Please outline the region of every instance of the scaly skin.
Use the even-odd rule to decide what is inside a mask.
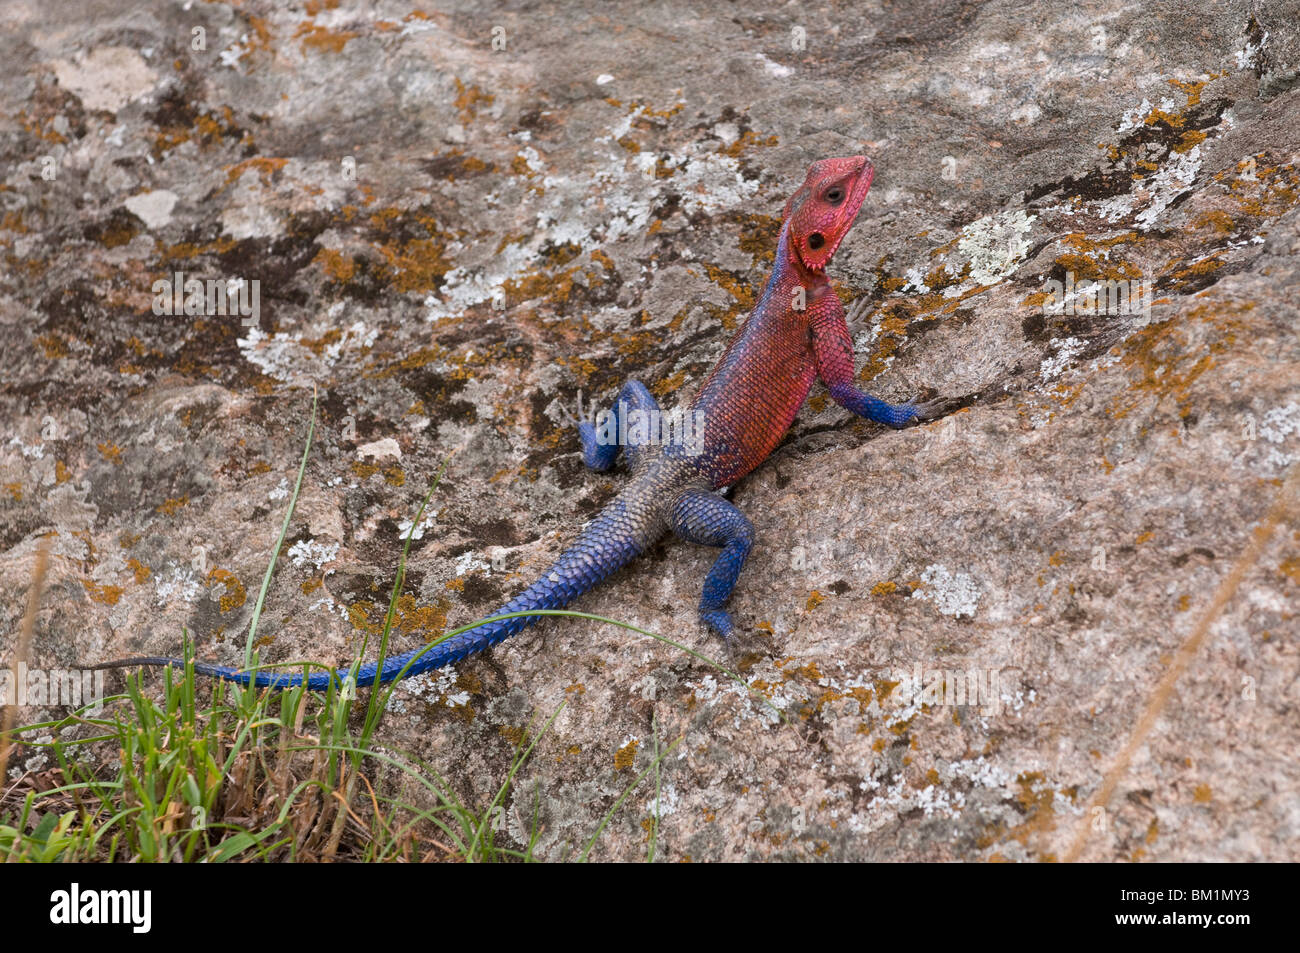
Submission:
[[[716,634],[729,639],[735,626],[724,608],[751,547],[754,533],[749,519],[717,492],[748,474],[770,454],[787,431],[818,377],[839,404],[874,421],[901,428],[918,414],[914,404],[892,405],[864,394],[854,386],[853,350],[842,307],[824,271],[851,227],[870,187],[874,169],[864,156],[818,160],[785,208],[775,265],[757,305],[689,406],[703,424],[702,441],[630,442],[624,446],[633,476],[631,484],[584,529],[575,543],[539,579],[495,614],[562,608],[632,560],[670,530],[684,540],[723,549],[706,577],[699,608],[700,620]],[[521,617],[482,624],[431,648],[360,666],[357,684],[373,685],[439,668],[493,646],[541,617]],[[659,415],[657,403],[641,382],[628,381],[615,403],[614,421],[635,434],[637,413]],[[244,684],[284,688],[303,684],[302,675],[245,672],[197,662],[195,672]],[[591,421],[579,425],[585,464],[598,471],[611,467],[620,445],[602,441]],[[118,660],[98,667],[183,664],[177,659],[151,657]],[[320,691],[346,672],[309,674],[306,685]]]

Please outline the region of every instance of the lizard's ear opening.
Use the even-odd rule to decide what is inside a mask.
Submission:
[[[801,205],[809,193],[808,185],[805,183],[799,190],[794,193],[784,206],[782,213],[782,221],[788,221],[791,217],[792,213]]]

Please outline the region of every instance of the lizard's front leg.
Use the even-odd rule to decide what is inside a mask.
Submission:
[[[733,590],[753,542],[753,527],[749,520],[732,504],[718,495],[700,488],[690,488],[681,492],[674,501],[669,518],[669,525],[679,538],[689,542],[724,548],[706,577],[699,606],[699,619],[713,632],[727,641],[735,628],[729,613],[723,608]]]
[[[815,357],[818,374],[835,402],[858,415],[900,429],[919,415],[920,408],[913,402],[895,405],[871,396],[859,390],[854,383],[854,358],[851,340],[845,320],[843,307],[832,293],[813,316],[811,324]]]

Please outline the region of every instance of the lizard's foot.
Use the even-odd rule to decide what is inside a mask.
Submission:
[[[654,398],[643,384],[636,380],[628,380],[620,391],[612,408],[608,410],[598,411],[594,401],[585,413],[582,407],[582,396],[579,390],[577,421],[584,463],[590,470],[605,471],[611,468],[620,449],[624,450],[630,464],[634,466],[645,448],[628,439],[629,418],[639,414],[645,420],[660,420],[660,410]]]
[[[609,470],[613,465],[619,447],[614,444],[602,444],[598,437],[594,424],[586,419],[577,424],[582,450],[583,460],[586,467],[594,471],[601,472]]]
[[[951,401],[945,398],[937,397],[924,401],[911,400],[905,406],[911,409],[912,415],[908,422],[914,424],[926,423],[943,417]]]
[[[701,622],[716,636],[720,638],[729,645],[733,642],[734,628],[734,623],[729,613],[720,609],[701,611],[699,617]]]
[[[899,404],[893,404],[860,391],[850,383],[841,383],[830,386],[830,395],[837,403],[861,417],[898,429],[905,427],[915,419],[919,407],[915,401]]]
[[[884,404],[882,409],[877,408],[877,415],[872,418],[897,429],[901,429],[928,422],[944,416],[944,412],[950,401],[946,399],[937,397],[923,401],[914,397],[907,402],[897,405]]]

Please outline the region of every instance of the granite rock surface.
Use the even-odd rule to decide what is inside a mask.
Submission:
[[[361,2],[122,3],[7,0],[0,36],[0,335],[0,652],[12,651],[40,538],[55,534],[33,663],[51,667],[178,650],[186,629],[205,660],[236,663],[319,395],[315,443],[260,630],[263,658],[347,662],[381,624],[404,533],[442,461],[451,460],[415,540],[396,630],[402,651],[490,612],[540,572],[624,481],[584,471],[571,421],[579,394],[608,402],[626,378],[641,378],[667,407],[693,393],[753,303],[773,260],[781,207],[815,158],[867,152],[878,168],[871,195],[830,271],[853,320],[862,388],[887,399],[942,398],[943,418],[899,433],[851,418],[819,389],[774,457],[732,492],[759,535],[731,605],[746,633],[731,659],[696,624],[694,607],[712,551],[666,542],[574,606],[654,631],[731,665],[769,705],[694,657],[624,629],[584,620],[549,620],[480,657],[400,687],[383,738],[436,764],[470,803],[489,801],[523,731],[567,703],[520,777],[500,838],[524,843],[538,791],[542,857],[580,846],[660,745],[683,739],[663,764],[658,851],[663,860],[1296,860],[1300,833],[1299,529],[1286,480],[1300,462],[1300,20],[1295,2],[901,3],[741,5]],[[643,783],[612,821],[596,857],[642,858],[655,791]],[[1167,693],[1160,682],[1189,645],[1192,659]],[[1126,754],[1145,712],[1155,720]]]

